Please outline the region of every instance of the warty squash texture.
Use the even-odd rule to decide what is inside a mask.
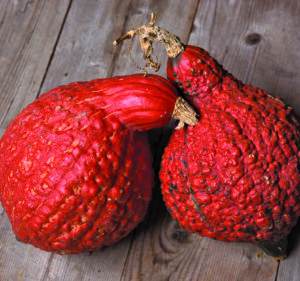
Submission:
[[[119,41],[139,35],[142,49],[149,64],[156,66],[151,57],[153,41],[163,43],[168,53],[167,74],[169,80],[177,87],[198,113],[199,121],[195,126],[190,126],[174,131],[163,155],[160,174],[162,194],[167,207],[173,217],[178,221],[179,225],[198,235],[224,241],[236,241],[257,243],[268,253],[278,258],[284,258],[286,247],[285,238],[295,225],[300,214],[299,125],[291,108],[265,91],[241,82],[228,72],[202,48],[182,44],[178,37],[154,25],[155,16],[149,24],[129,32],[118,40]]]
[[[104,79],[99,79],[87,82],[76,82],[56,88],[43,95],[23,110],[9,125],[0,142],[0,199],[11,223],[14,232],[18,239],[42,249],[63,254],[73,254],[95,250],[116,242],[133,230],[144,217],[150,200],[153,183],[152,157],[148,143],[146,129],[163,126],[169,122],[178,96],[175,87],[165,79],[154,75],[137,74]]]

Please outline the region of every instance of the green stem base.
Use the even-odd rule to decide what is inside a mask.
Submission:
[[[267,255],[274,257],[275,260],[278,261],[285,259],[288,255],[287,250],[287,246],[288,242],[287,237],[285,237],[275,242],[271,243],[273,242],[263,241],[259,242],[258,245]]]

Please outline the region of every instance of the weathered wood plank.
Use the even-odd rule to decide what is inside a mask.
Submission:
[[[295,19],[297,12],[290,11],[297,8],[294,1],[289,1],[289,4],[276,1],[232,1],[200,1],[192,31],[186,38],[179,33],[184,33],[184,26],[182,31],[173,31],[191,44],[199,45],[205,48],[236,76],[245,82],[254,84],[286,99],[290,104],[297,105],[299,101],[294,93],[299,86],[300,79],[296,77],[299,70],[299,50],[291,49],[282,42],[295,41],[296,32],[299,28],[299,24],[290,25],[290,21],[299,22]],[[278,264],[271,258],[262,253],[260,249],[253,245],[247,244],[217,242],[209,239],[196,236],[178,228],[167,212],[161,209],[159,190],[157,190],[157,198],[152,210],[150,218],[136,234],[122,280],[276,280]],[[160,26],[170,29],[167,25],[161,23],[162,15],[158,22]],[[297,276],[295,269],[288,277]],[[166,9],[165,17],[173,14]],[[290,262],[286,260],[281,262],[281,266]],[[290,19],[291,15],[294,15],[294,19]],[[297,280],[287,278],[283,280]],[[170,24],[174,24],[175,19]],[[288,61],[289,65],[284,64]]]
[[[11,120],[21,109],[24,105],[33,100],[36,96],[40,87],[45,72],[63,22],[69,6],[69,0],[60,1],[8,1],[0,1],[0,61],[1,65],[0,72],[0,118],[1,136]],[[47,264],[50,255],[27,245],[17,242],[11,230],[11,226],[1,206],[0,217],[0,280],[14,281],[17,280],[40,280],[47,268],[40,265]]]
[[[113,46],[114,39],[122,32],[130,4],[130,0],[123,1],[117,0],[106,1],[92,0],[87,1],[74,1],[70,10],[68,18],[66,22],[49,68],[41,92],[43,93],[60,84],[66,84],[73,81],[91,80],[97,78],[111,77],[115,59],[118,55],[119,50]]]
[[[149,221],[143,228],[139,228],[132,246],[127,266],[124,272],[124,280],[171,280],[182,281],[186,280],[197,281],[216,280],[220,281],[235,280],[275,280],[277,263],[259,251],[260,255],[259,258],[256,256],[258,252],[255,246],[245,244],[220,242],[190,234],[189,232],[180,228],[177,224],[170,216],[165,208],[161,198],[156,198],[157,200],[153,207]]]
[[[35,98],[39,89],[55,44],[63,21],[69,5],[70,0],[58,1],[48,1],[44,0],[40,1],[5,1],[0,2],[1,19],[0,32],[0,61],[1,65],[0,72],[0,127],[5,129],[9,123],[20,110],[23,107]]]
[[[38,280],[45,281],[62,281],[70,281],[74,280],[87,281],[97,280],[102,281],[119,281],[122,273],[130,242],[131,237],[127,235],[127,237],[110,247],[103,248],[90,254],[82,254],[71,256],[69,255],[63,256],[52,254],[47,266],[48,266],[43,278]]]

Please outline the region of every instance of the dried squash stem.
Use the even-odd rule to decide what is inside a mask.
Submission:
[[[151,13],[151,19],[150,23],[129,31],[125,34],[116,40],[112,44],[117,45],[123,41],[128,39],[132,39],[134,36],[138,35],[141,48],[142,48],[144,59],[148,61],[149,65],[155,69],[153,70],[159,70],[159,64],[153,61],[152,57],[151,57],[153,50],[152,44],[155,42],[159,42],[163,44],[166,50],[169,57],[174,58],[184,51],[184,45],[176,35],[174,35],[158,26],[154,26],[156,17],[155,13]]]

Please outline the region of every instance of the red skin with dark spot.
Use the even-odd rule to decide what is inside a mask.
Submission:
[[[0,196],[1,202],[11,222],[14,233],[22,241],[44,250],[65,254],[74,254],[95,250],[107,245],[113,244],[129,233],[144,218],[151,195],[153,181],[152,158],[148,144],[146,132],[139,131],[167,124],[171,117],[177,95],[175,87],[165,79],[152,75],[146,77],[142,74],[82,82],[78,82],[56,88],[45,94],[24,109],[11,123],[0,141]]]
[[[171,214],[181,226],[192,232],[218,240],[251,242],[276,241],[287,235],[296,223],[300,214],[299,161],[299,125],[294,116],[291,109],[276,98],[271,97],[267,92],[249,85],[245,85],[230,74],[203,49],[187,45],[185,51],[174,59],[169,59],[167,71],[168,78],[181,89],[186,97],[199,113],[199,122],[194,126],[175,131],[164,153],[160,175],[164,200]]]

